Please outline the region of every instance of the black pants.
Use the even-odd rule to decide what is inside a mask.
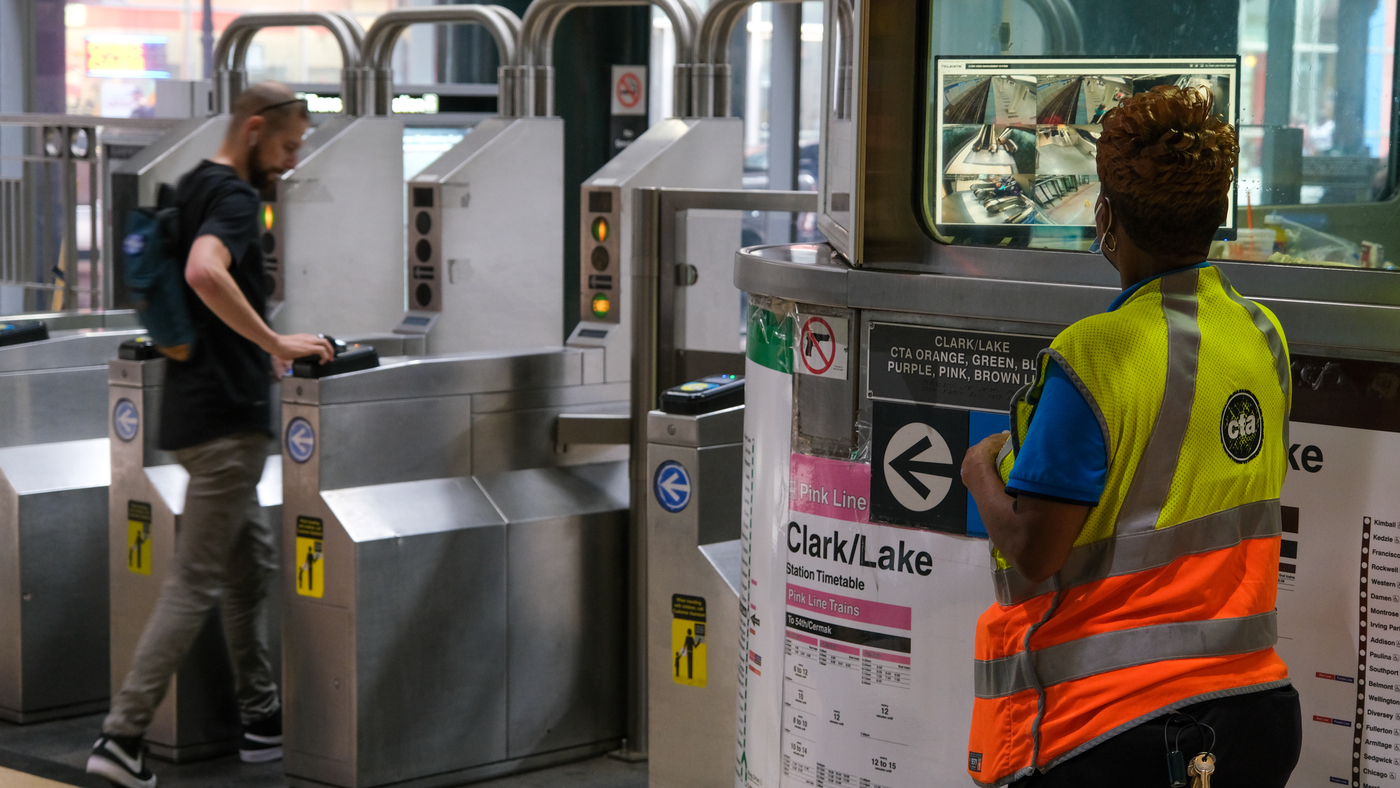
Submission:
[[[1010,784],[1015,788],[1165,788],[1169,786],[1164,731],[1174,743],[1180,730],[1180,750],[1188,761],[1210,744],[1209,733],[1193,728],[1183,713],[1215,729],[1216,770],[1211,781],[1213,788],[1283,788],[1297,763],[1301,746],[1301,714],[1298,694],[1292,686],[1287,687],[1211,700],[1182,708],[1176,717],[1168,714],[1152,719],[1117,735],[1043,773],[1039,772]]]

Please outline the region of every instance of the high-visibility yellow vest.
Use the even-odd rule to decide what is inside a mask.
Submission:
[[[1029,583],[994,549],[996,602],[979,620],[975,651],[976,689],[967,768],[976,782],[996,786],[1048,768],[1154,716],[1203,700],[1286,685],[1287,668],[1272,648],[1277,638],[1275,607],[1281,526],[1279,495],[1287,467],[1287,422],[1291,398],[1289,360],[1283,333],[1272,312],[1240,296],[1217,268],[1200,266],[1148,281],[1117,310],[1081,320],[1062,332],[1039,358],[1040,376],[1012,401],[1012,439],[1000,465],[1004,481],[1033,418],[1052,358],[1079,389],[1099,422],[1107,452],[1107,484],[1060,572],[1042,584]]]

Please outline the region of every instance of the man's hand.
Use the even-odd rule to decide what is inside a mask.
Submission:
[[[962,478],[972,496],[993,543],[1024,577],[1032,582],[1040,582],[1054,575],[1064,565],[1086,520],[1090,507],[1028,496],[1017,498],[1008,495],[995,461],[1009,437],[1009,432],[987,437],[968,451],[962,465]]]
[[[275,358],[288,364],[298,358],[315,355],[320,357],[320,363],[331,361],[334,357],[334,350],[329,340],[318,336],[307,334],[293,334],[289,335],[276,335],[271,348],[264,348]]]

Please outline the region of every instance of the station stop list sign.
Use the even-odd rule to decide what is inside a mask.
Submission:
[[[985,526],[959,475],[961,464],[969,447],[1010,427],[1007,413],[1013,395],[1038,376],[1037,354],[1051,342],[1049,337],[961,330],[929,326],[872,322],[868,326],[867,396],[872,402],[872,459],[870,521],[985,537]]]

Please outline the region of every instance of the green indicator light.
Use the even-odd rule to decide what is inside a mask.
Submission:
[[[591,300],[591,311],[596,318],[602,319],[607,317],[611,311],[611,302],[607,295],[598,292]]]
[[[591,233],[596,242],[602,243],[606,242],[610,232],[610,228],[606,219],[602,217],[598,217],[591,223]]]

